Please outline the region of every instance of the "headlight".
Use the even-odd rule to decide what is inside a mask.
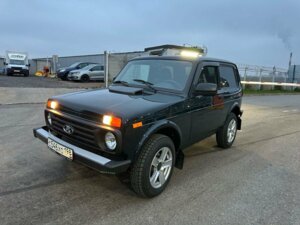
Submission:
[[[66,69],[62,69],[58,72],[64,72],[65,70]]]
[[[49,124],[52,125],[52,121],[50,113],[48,113],[47,118]]]
[[[47,108],[56,109],[57,109],[58,105],[59,104],[55,101],[48,100],[47,104]]]
[[[114,150],[116,148],[117,144],[117,142],[114,134],[110,132],[107,132],[105,135],[105,141],[106,145],[110,150]]]

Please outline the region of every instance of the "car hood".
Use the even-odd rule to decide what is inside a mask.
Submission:
[[[83,71],[81,70],[77,69],[75,70],[71,70],[70,73],[75,73]]]
[[[182,96],[173,95],[169,94],[157,93],[147,94],[140,92],[142,94],[131,94],[119,93],[115,91],[111,91],[108,89],[97,89],[99,90],[85,91],[77,92],[54,97],[52,98],[58,101],[60,105],[72,111],[85,114],[89,114],[90,113],[103,115],[104,114],[111,114],[120,117],[124,120],[128,120],[147,117],[152,115],[158,112],[166,114],[169,110],[169,106],[174,104],[183,100]]]

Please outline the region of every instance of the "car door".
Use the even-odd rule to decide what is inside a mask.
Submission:
[[[220,64],[219,69],[219,77],[220,75],[219,84],[219,89],[218,93],[220,97],[224,100],[224,110],[222,115],[220,115],[221,122],[223,125],[225,121],[228,114],[232,108],[232,106],[240,101],[240,84],[238,72],[237,68],[232,64],[222,63],[224,64]]]
[[[212,95],[203,95],[195,94],[192,90],[189,107],[191,107],[191,135],[190,140],[194,143],[210,135],[215,132],[218,127],[220,126],[221,120],[219,117],[219,115],[223,114],[224,106],[224,102],[222,98],[219,93]],[[218,69],[219,63],[215,62],[204,62],[199,65],[194,80],[193,87],[196,87],[198,83],[213,83],[218,85],[219,81],[219,75]]]
[[[94,80],[99,79],[100,73],[100,66],[97,65],[93,67],[90,69],[89,75],[91,80]]]

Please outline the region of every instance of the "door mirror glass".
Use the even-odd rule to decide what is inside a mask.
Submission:
[[[195,90],[195,93],[201,95],[215,95],[217,92],[217,84],[213,83],[198,83]]]

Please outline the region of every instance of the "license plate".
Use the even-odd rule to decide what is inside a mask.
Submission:
[[[14,70],[14,72],[20,72],[20,70]]]
[[[73,160],[73,150],[58,143],[49,138],[48,139],[48,147],[52,150],[65,157],[71,160]]]

